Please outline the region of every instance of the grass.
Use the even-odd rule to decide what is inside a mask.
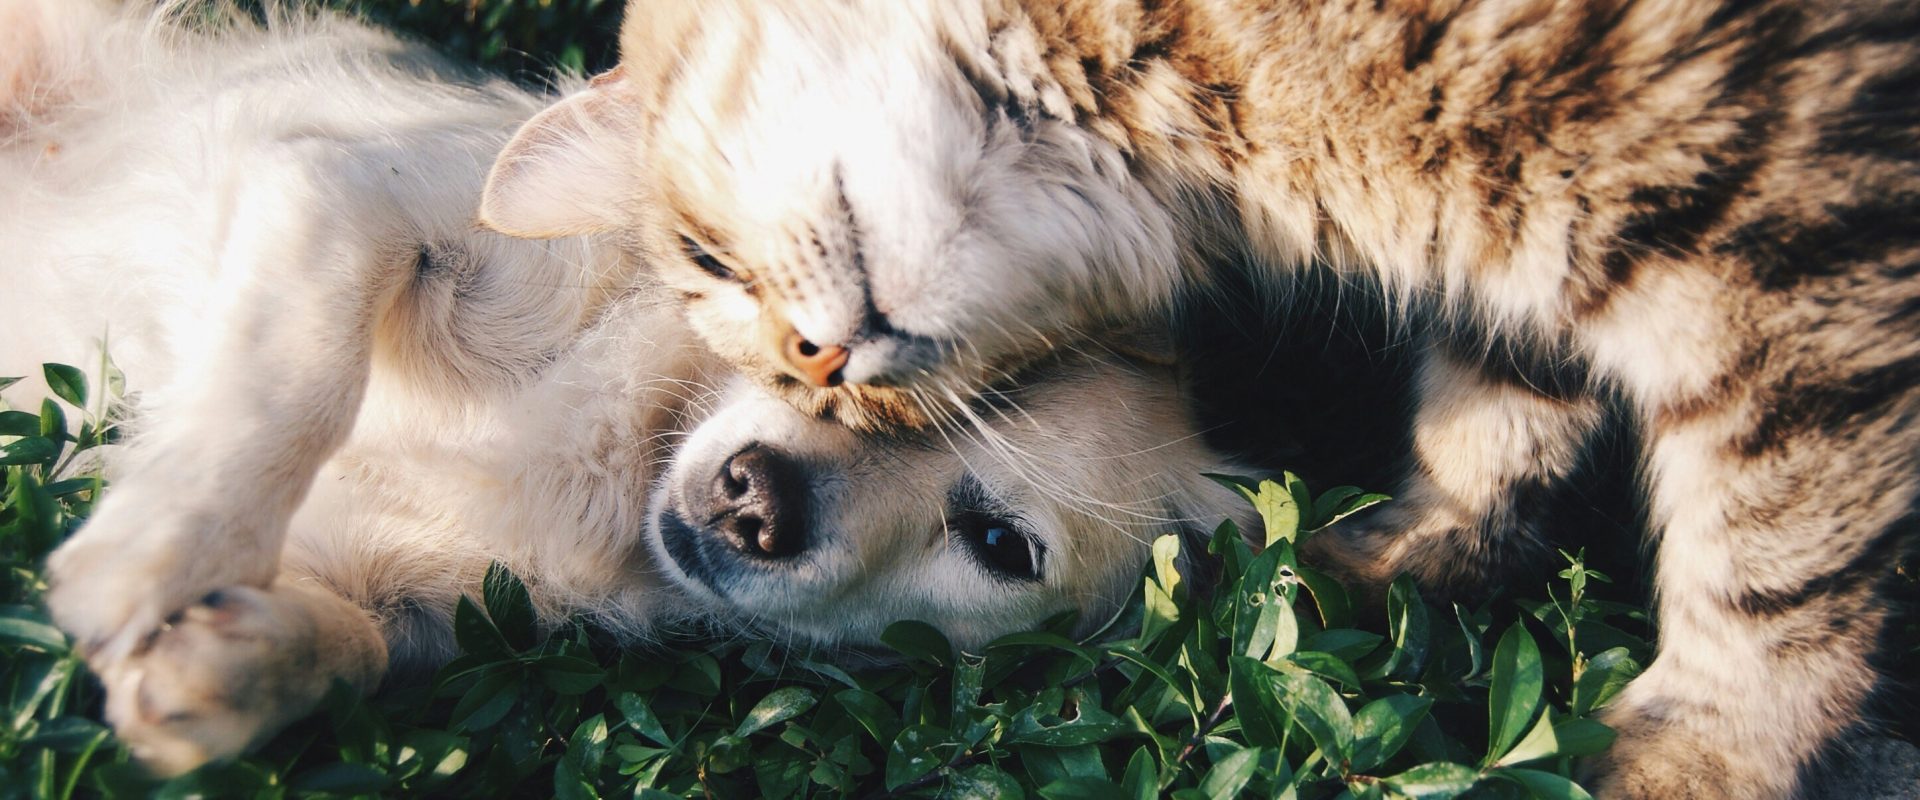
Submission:
[[[1093,642],[1065,638],[1071,619],[1000,639],[979,653],[956,653],[931,626],[903,621],[885,633],[897,663],[853,672],[756,642],[686,639],[654,650],[622,652],[582,625],[538,637],[524,587],[500,568],[456,615],[463,655],[426,681],[396,687],[368,701],[337,691],[320,712],[248,757],[159,784],[144,777],[99,720],[101,692],[38,605],[43,556],[81,523],[106,486],[96,475],[68,473],[114,439],[117,384],[104,363],[91,384],[81,370],[49,364],[46,375],[58,396],[29,411],[0,411],[0,601],[0,792],[36,797],[145,796],[351,797],[389,794],[769,798],[840,796],[1084,797],[1391,796],[1586,797],[1569,778],[1572,758],[1605,748],[1613,734],[1589,716],[1633,676],[1648,654],[1641,611],[1594,597],[1608,579],[1569,553],[1565,570],[1536,594],[1474,609],[1430,604],[1405,580],[1393,584],[1381,616],[1358,614],[1342,587],[1295,560],[1294,545],[1335,519],[1381,499],[1344,487],[1315,497],[1296,479],[1233,482],[1264,516],[1268,543],[1257,554],[1224,522],[1207,547],[1223,578],[1210,588],[1177,570],[1180,540],[1159,540],[1129,610]]]

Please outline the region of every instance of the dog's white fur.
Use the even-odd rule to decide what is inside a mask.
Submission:
[[[129,438],[105,462],[113,487],[86,526],[51,559],[49,606],[109,687],[108,717],[142,760],[167,773],[242,751],[307,711],[337,678],[371,690],[392,663],[432,664],[451,654],[450,613],[495,559],[525,578],[544,621],[581,614],[636,640],[667,623],[691,620],[829,649],[872,644],[889,621],[918,617],[967,647],[1071,609],[1094,627],[1128,594],[1150,540],[1242,506],[1200,473],[1228,468],[1195,437],[1171,370],[1088,349],[1049,362],[968,433],[868,440],[724,378],[646,273],[609,244],[580,238],[529,244],[471,225],[485,165],[543,98],[465,74],[420,49],[343,20],[286,17],[264,31],[239,20],[201,30],[168,13],[120,14],[70,0],[0,0],[11,48],[0,52],[0,187],[0,243],[9,253],[0,279],[12,292],[0,334],[0,375],[38,375],[41,361],[95,364],[104,337],[137,393]],[[662,518],[679,519],[682,536],[718,537],[705,494],[734,454],[754,444],[783,453],[804,475],[805,551],[776,563],[732,558],[722,579],[691,579],[665,547]],[[957,488],[966,487],[1045,564],[1033,581],[993,572],[957,529]],[[7,391],[14,402],[38,397],[46,387],[30,381]]]

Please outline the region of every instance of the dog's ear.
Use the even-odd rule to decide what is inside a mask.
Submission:
[[[619,227],[632,219],[627,205],[635,190],[635,159],[639,150],[641,111],[621,68],[594,78],[589,87],[562,100],[525,123],[498,157],[487,179],[479,212],[480,224],[502,233],[523,238],[549,238],[598,232]]]

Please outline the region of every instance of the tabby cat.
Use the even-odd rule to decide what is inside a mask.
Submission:
[[[634,3],[623,33],[623,65],[523,130],[495,169],[482,217],[496,228],[530,237],[616,228],[654,259],[714,348],[809,410],[862,428],[938,423],[1060,342],[1174,308],[1213,282],[1207,265],[1252,260],[1276,295],[1309,263],[1366,278],[1389,308],[1433,322],[1420,375],[1413,473],[1389,512],[1345,530],[1317,555],[1365,581],[1408,571],[1431,585],[1471,585],[1512,539],[1530,530],[1528,498],[1565,477],[1601,416],[1596,395],[1617,392],[1639,417],[1658,552],[1658,658],[1606,713],[1619,742],[1589,770],[1607,797],[1789,797],[1825,745],[1856,724],[1877,678],[1867,661],[1888,614],[1888,579],[1915,526],[1920,391],[1920,7],[1905,0],[1816,3],[1803,0],[1390,0],[1269,3],[1250,0],[736,0]]]

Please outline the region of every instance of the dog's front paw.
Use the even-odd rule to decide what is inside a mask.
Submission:
[[[128,486],[103,503],[86,526],[49,558],[47,604],[55,622],[75,640],[79,649],[96,668],[107,668],[126,656],[169,617],[216,588],[238,585],[267,586],[277,570],[277,554],[258,533],[212,513],[197,513],[181,507],[178,500]]]
[[[385,660],[384,648],[364,614],[320,590],[282,585],[268,591],[246,587],[223,587],[167,619],[122,660],[101,673],[108,690],[106,717],[140,763],[160,775],[174,775],[245,751],[314,709],[337,678],[369,687],[376,682]]]

